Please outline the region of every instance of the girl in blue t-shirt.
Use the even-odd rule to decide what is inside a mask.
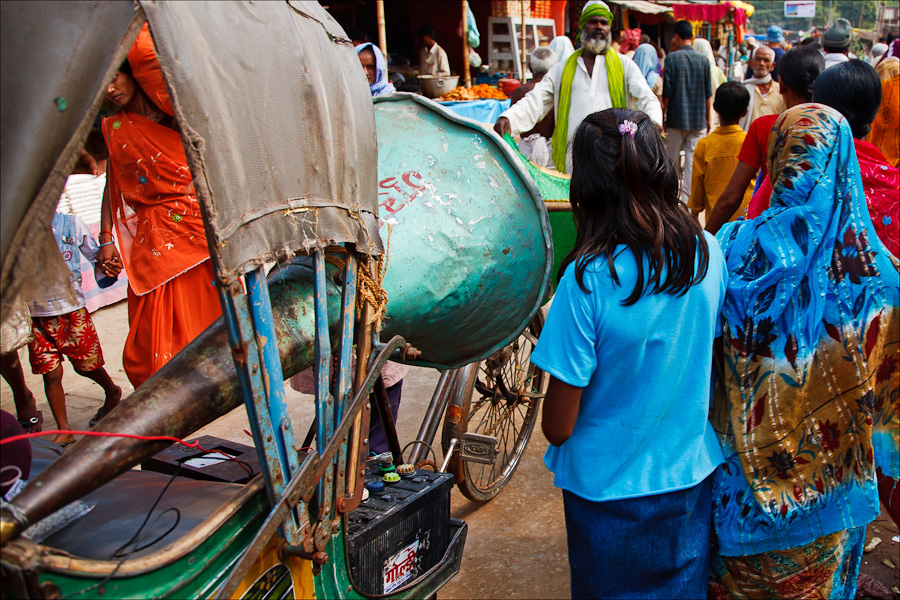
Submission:
[[[577,231],[575,247],[563,262],[563,274],[543,332],[531,360],[551,375],[543,412],[542,429],[550,444],[544,461],[554,474],[554,485],[563,489],[573,597],[705,598],[711,513],[710,475],[722,461],[721,450],[708,421],[713,341],[719,334],[719,318],[728,274],[716,239],[704,232],[679,200],[677,171],[653,122],[642,112],[611,108],[588,116],[574,135],[571,198]]]

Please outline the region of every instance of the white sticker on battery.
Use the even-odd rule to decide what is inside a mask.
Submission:
[[[403,548],[396,554],[385,561],[383,573],[383,593],[387,595],[415,577],[416,573],[416,557],[419,545],[419,540],[417,539]]]

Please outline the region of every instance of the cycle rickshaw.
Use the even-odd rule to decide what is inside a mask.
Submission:
[[[317,3],[180,3],[126,2],[3,3],[2,317],[7,321],[35,282],[61,284],[69,276],[47,228],[62,186],[98,110],[106,86],[146,20],[175,108],[204,221],[224,315],[116,408],[97,428],[100,436],[84,438],[57,458],[51,454],[21,493],[0,509],[2,588],[9,597],[421,597],[431,595],[458,571],[466,534],[466,524],[449,518],[448,476],[419,469],[390,495],[404,510],[384,509],[383,529],[350,533],[374,465],[367,465],[368,403],[382,367],[389,358],[451,370],[489,357],[517,340],[547,295],[552,254],[547,214],[536,188],[512,152],[483,128],[455,121],[428,143],[413,139],[394,162],[376,161],[376,118],[399,130],[432,111],[420,102],[400,99],[374,110],[353,48],[343,31]],[[260,470],[244,484],[217,483],[132,469],[241,403],[247,410]],[[283,395],[284,378],[315,364],[316,372],[315,448],[298,452]],[[379,181],[390,163],[407,189],[405,207],[379,223]],[[21,534],[45,519],[80,502],[94,508],[39,543]],[[155,498],[160,511],[153,521],[144,507]],[[456,371],[442,385],[460,382]]]

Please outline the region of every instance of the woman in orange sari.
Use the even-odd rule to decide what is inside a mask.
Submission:
[[[123,353],[123,365],[130,382],[137,388],[221,314],[199,205],[175,119],[151,101],[132,76],[129,64],[126,60],[107,89],[106,99],[120,110],[102,121],[102,129],[109,153],[101,226],[101,261],[117,262],[115,246],[111,243],[113,223],[129,281],[128,297],[129,331]]]

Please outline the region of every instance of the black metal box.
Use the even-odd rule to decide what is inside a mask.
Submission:
[[[348,562],[353,581],[359,591],[370,595],[390,594],[411,583],[439,563],[450,543],[450,493],[453,483],[453,475],[417,469],[413,476],[393,484],[387,484],[383,492],[370,492],[368,500],[361,502],[358,508],[348,515]],[[377,466],[370,466],[366,473],[366,482],[382,479]]]
[[[234,483],[245,483],[261,471],[258,456],[254,447],[210,436],[203,436],[197,439],[201,448],[190,448],[176,443],[142,463],[140,467],[144,470],[174,475],[178,471],[179,476],[200,480]],[[245,467],[233,460],[225,458],[223,454],[231,456],[244,463]]]

